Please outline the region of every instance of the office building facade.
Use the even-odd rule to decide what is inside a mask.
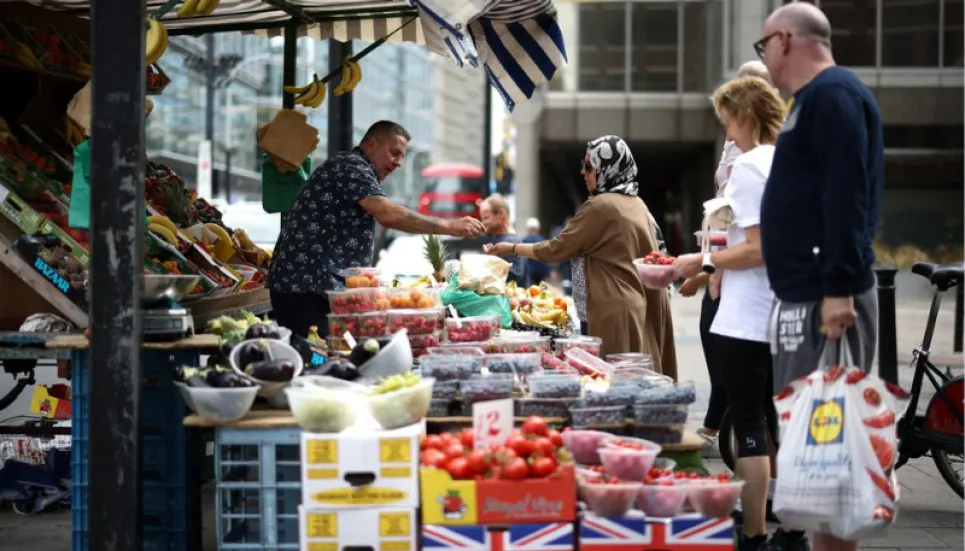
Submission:
[[[777,0],[602,0],[558,5],[559,17],[567,42],[569,64],[535,100],[516,108],[517,179],[541,183],[536,186],[520,186],[517,192],[517,221],[533,215],[554,224],[573,211],[586,195],[578,172],[586,141],[603,134],[619,134],[630,143],[640,169],[641,194],[671,232],[679,250],[694,247],[690,233],[698,228],[701,204],[712,194],[712,179],[724,134],[708,102],[709,93],[744,62],[756,58],[752,45],[759,37],[766,16],[784,2]],[[816,3],[826,12],[833,26],[833,50],[838,63],[854,71],[874,91],[882,111],[886,145],[886,184],[881,238],[890,243],[913,243],[929,250],[947,242],[960,243],[962,233],[963,21],[962,0],[822,0]],[[921,224],[923,214],[942,223]]]

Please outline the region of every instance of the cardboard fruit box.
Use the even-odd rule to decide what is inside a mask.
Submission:
[[[576,493],[575,472],[572,467],[563,468],[558,475],[542,479],[508,480],[489,479],[485,480],[453,480],[446,471],[430,467],[423,467],[420,472],[421,478],[421,499],[423,520],[424,524],[445,525],[479,525],[565,522],[574,520],[576,516]]]

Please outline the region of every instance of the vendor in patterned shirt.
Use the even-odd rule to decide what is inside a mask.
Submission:
[[[388,121],[378,121],[369,128],[359,145],[351,151],[337,154],[317,168],[299,193],[281,231],[274,253],[268,284],[272,307],[277,323],[306,338],[311,326],[317,326],[320,336],[327,336],[328,327],[326,315],[331,311],[326,293],[344,287],[345,268],[368,266],[372,263],[375,222],[390,229],[417,234],[440,234],[471,238],[484,233],[484,226],[477,218],[441,219],[422,215],[389,200],[381,190],[381,182],[400,166],[406,154],[410,135],[401,125]]]

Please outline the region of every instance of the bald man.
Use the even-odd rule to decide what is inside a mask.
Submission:
[[[871,91],[851,72],[835,65],[831,47],[831,28],[827,17],[812,4],[797,2],[779,8],[765,21],[762,38],[753,46],[768,69],[775,85],[794,96],[794,102],[777,142],[771,171],[762,199],[760,229],[763,255],[771,286],[776,296],[772,327],[776,392],[791,381],[820,367],[827,342],[845,338],[857,366],[867,371],[872,367],[877,339],[877,309],[872,244],[879,223],[883,185],[883,142],[880,112]],[[815,549],[856,550],[857,542],[843,542],[826,535],[815,535]],[[775,512],[780,513],[782,486],[778,477]],[[802,549],[800,542],[780,542],[786,550]],[[787,444],[802,446],[802,441]]]

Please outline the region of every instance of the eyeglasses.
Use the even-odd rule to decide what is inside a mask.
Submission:
[[[775,37],[782,34],[782,31],[777,31],[765,36],[753,44],[753,48],[757,55],[761,58],[763,58],[764,52],[769,41]]]

